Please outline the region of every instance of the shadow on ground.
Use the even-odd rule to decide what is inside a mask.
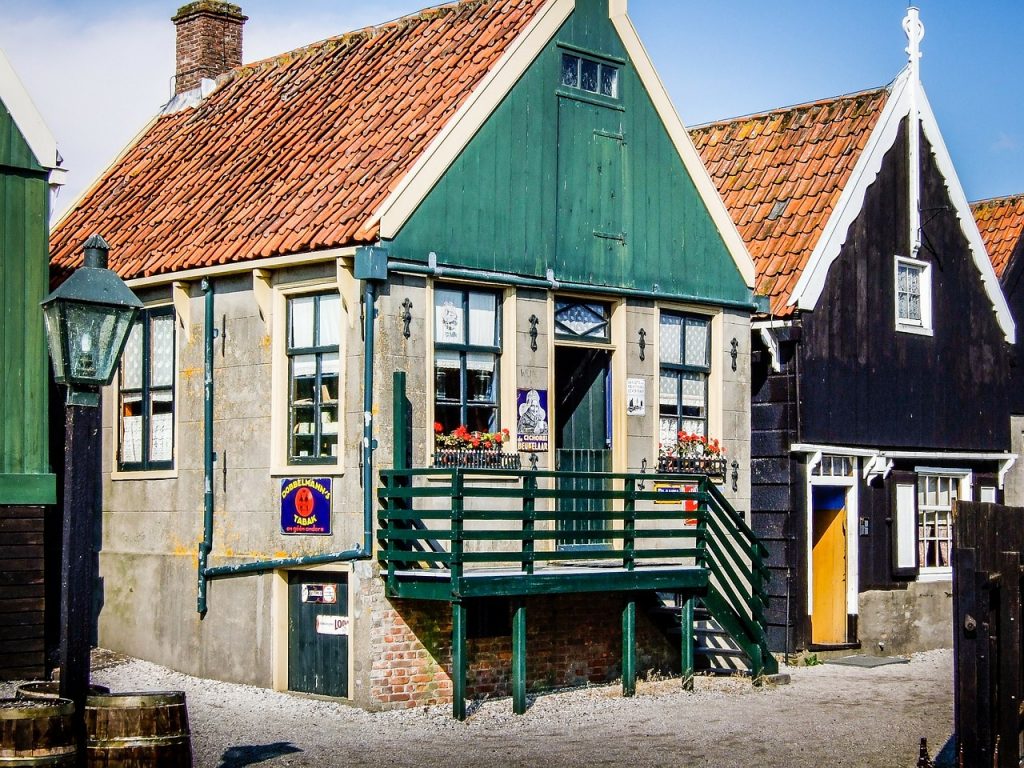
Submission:
[[[222,761],[218,768],[241,768],[263,762],[279,756],[301,752],[302,750],[289,742],[277,742],[273,744],[236,746],[225,750],[222,756]]]

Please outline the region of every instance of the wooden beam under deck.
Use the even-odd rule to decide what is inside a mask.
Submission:
[[[550,567],[527,574],[517,569],[468,569],[453,580],[451,571],[439,569],[412,571],[397,571],[387,582],[387,595],[392,598],[432,600],[451,602],[473,597],[516,596],[614,591],[625,592],[660,590],[704,590],[708,584],[708,571],[698,566],[674,565],[629,569],[618,567]]]

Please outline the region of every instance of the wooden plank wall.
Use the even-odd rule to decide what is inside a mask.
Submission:
[[[757,358],[752,370],[751,453],[751,524],[754,531],[769,550],[767,561],[772,576],[767,585],[769,604],[766,612],[769,647],[778,653],[803,647],[808,640],[804,607],[806,600],[806,573],[798,568],[805,545],[805,535],[801,522],[805,505],[801,467],[790,451],[791,445],[798,440],[797,346],[791,340],[780,344],[781,372],[771,371],[768,353],[756,332],[753,345]]]
[[[45,676],[45,635],[44,616],[45,612],[44,579],[44,507],[0,506],[0,679],[14,680],[37,679]]]
[[[972,502],[959,502],[956,506],[954,528],[954,653],[955,723],[960,765],[1018,767],[1021,755],[1021,704],[1024,685],[1021,622],[1021,567],[1024,548],[1024,509]]]

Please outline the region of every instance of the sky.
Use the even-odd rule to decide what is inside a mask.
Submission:
[[[888,84],[906,64],[906,39],[901,26],[907,0],[629,0],[630,15],[684,123],[692,125],[838,95]],[[170,18],[181,3],[174,0],[0,0],[0,44],[57,140],[69,177],[54,206],[57,216],[96,178],[169,98],[174,66],[174,28]],[[919,0],[925,30],[921,77],[968,198],[972,200],[1024,192],[1024,44],[1024,3],[1019,0]],[[395,18],[435,3],[425,0],[240,0],[248,19],[244,31],[244,59],[249,63],[334,35]]]

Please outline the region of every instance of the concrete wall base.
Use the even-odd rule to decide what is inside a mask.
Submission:
[[[859,638],[862,644],[861,653],[872,655],[903,655],[921,651],[952,647],[952,581],[936,582],[912,583],[904,590],[882,590],[862,592],[859,597]]]

